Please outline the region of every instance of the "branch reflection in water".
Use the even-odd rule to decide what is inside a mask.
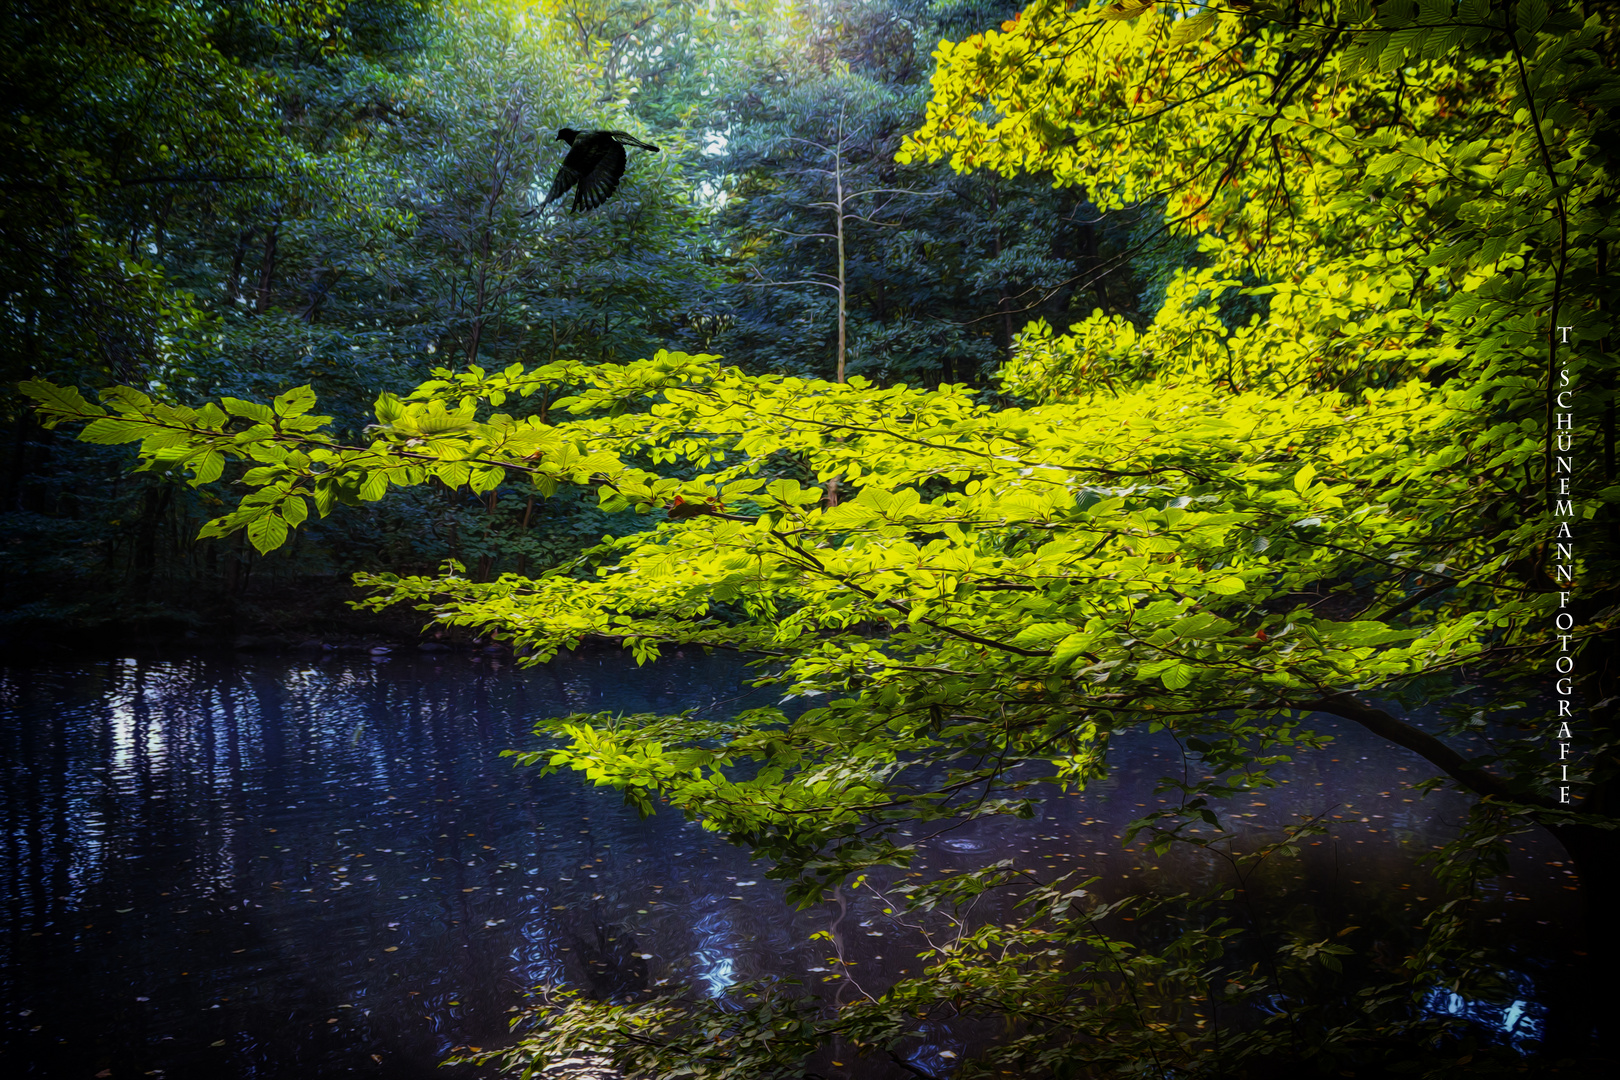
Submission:
[[[837,902],[795,912],[759,864],[676,814],[641,819],[610,792],[512,767],[499,751],[532,746],[534,718],[574,712],[744,708],[768,700],[733,659],[687,655],[639,669],[621,653],[583,651],[528,672],[484,655],[119,658],[12,665],[0,674],[0,759],[5,765],[3,1050],[15,1076],[292,1077],[384,1066],[391,1077],[428,1076],[454,1047],[499,1045],[532,987],[569,987],[607,998],[677,984],[714,996],[739,979],[794,976],[842,995],[875,992],[918,970],[922,935],[879,894],[909,874],[933,874],[1009,857],[1039,875],[1077,869],[1101,876],[1100,894],[1213,882],[1217,868],[1185,851],[1154,863],[1118,846],[1123,824],[1158,804],[1152,780],[1170,765],[1173,745],[1119,738],[1113,773],[1083,796],[1051,800],[1035,821],[986,818],[934,836],[920,835],[917,864],[839,892]],[[1335,830],[1286,869],[1277,883],[1315,904],[1395,906],[1436,902],[1413,858],[1450,833],[1461,804],[1411,792],[1421,768],[1349,733],[1327,752],[1300,760],[1284,786],[1232,811],[1234,823],[1263,833],[1305,814],[1328,813]],[[1574,910],[1557,855],[1528,838],[1494,904],[1506,937],[1551,950]],[[966,1050],[961,1033],[940,1029],[912,1054],[942,1073]],[[1533,1036],[1539,1008],[1527,978],[1521,1001],[1479,1021]],[[1435,998],[1432,1009],[1462,1013],[1476,1004]],[[989,900],[977,918],[1005,914]]]

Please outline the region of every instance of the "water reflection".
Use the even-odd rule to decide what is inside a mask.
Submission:
[[[1513,980],[1515,995],[1506,1004],[1473,1000],[1451,990],[1437,989],[1431,992],[1424,1001],[1424,1009],[1431,1014],[1452,1016],[1468,1020],[1508,1041],[1517,1049],[1526,1050],[1541,1040],[1546,1018],[1546,1009],[1533,998],[1535,990],[1528,979],[1521,977]]]
[[[647,985],[652,954],[625,917],[670,906],[669,885],[693,869],[672,864],[663,838],[686,835],[684,822],[668,817],[641,822],[611,795],[513,769],[498,751],[530,745],[534,717],[582,709],[654,709],[739,695],[738,667],[695,659],[631,686],[595,657],[527,676],[478,664],[334,659],[324,662],[113,661],[9,671],[0,687],[5,707],[4,988],[8,1061],[30,1061],[30,1074],[317,1075],[384,1060],[395,1075],[431,1069],[452,1046],[498,1039],[520,994],[536,984],[568,983],[615,995]],[[718,847],[702,852],[702,872],[748,865],[744,857]]]
[[[983,819],[944,832],[916,829],[917,862],[816,909],[792,911],[759,865],[675,814],[641,820],[611,793],[513,768],[498,752],[531,745],[534,718],[576,711],[643,711],[756,706],[737,663],[692,655],[638,670],[618,653],[582,653],[528,673],[461,655],[260,659],[115,660],[12,668],[0,675],[4,934],[0,938],[0,1028],[14,1076],[304,1077],[380,1067],[389,1077],[429,1076],[455,1045],[497,1045],[532,986],[568,986],[611,997],[656,985],[688,984],[716,995],[735,980],[779,976],[832,981],[847,960],[870,992],[919,970],[920,937],[889,913],[881,891],[902,881],[1005,857],[1045,879],[1074,869],[1099,876],[1098,901],[1140,888],[1214,883],[1221,868],[1187,850],[1153,862],[1118,844],[1126,822],[1163,802],[1151,789],[1175,748],[1149,739],[1117,739],[1116,771],[1085,795],[1049,802],[1036,820]],[[1234,823],[1263,834],[1308,813],[1325,813],[1334,831],[1275,869],[1275,884],[1337,917],[1383,906],[1403,919],[1439,895],[1411,861],[1454,828],[1461,803],[1417,798],[1410,783],[1428,774],[1399,751],[1352,737],[1300,762],[1285,786],[1229,808]],[[1527,836],[1491,913],[1510,940],[1547,944],[1572,910],[1562,865]],[[1539,1017],[1528,985],[1518,1012],[1435,998],[1429,1005],[1532,1039]],[[942,1029],[913,1053],[941,1076],[965,1048]],[[839,954],[810,934],[831,929]]]

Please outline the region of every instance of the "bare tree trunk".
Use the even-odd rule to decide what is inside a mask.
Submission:
[[[140,516],[137,523],[132,563],[133,592],[137,599],[144,599],[149,595],[157,563],[157,543],[160,527],[173,495],[173,488],[166,486],[147,488],[143,495]]]
[[[235,535],[227,566],[226,583],[226,595],[235,596],[245,590],[247,573],[246,562],[247,557],[246,544],[246,530],[240,530]]]
[[[492,490],[488,496],[486,507],[486,514],[484,536],[486,544],[493,543],[493,528],[497,505],[498,493]],[[482,582],[490,580],[497,559],[491,552],[480,556],[475,580]]]
[[[226,299],[233,308],[242,300],[242,272],[247,246],[260,230],[255,224],[239,234],[234,250],[231,269],[226,285]]]
[[[535,503],[535,497],[531,494],[527,500],[520,527],[520,534],[525,540],[529,530],[532,513]],[[528,560],[528,552],[519,552],[516,572],[521,576],[527,574]]]
[[[841,384],[846,382],[847,321],[846,301],[847,295],[844,198],[842,183],[842,131],[840,127],[840,141],[835,158],[835,216],[837,252],[837,323],[838,329],[836,381]]]
[[[490,298],[489,267],[493,246],[493,214],[503,197],[510,171],[511,161],[509,148],[502,146],[496,149],[491,169],[490,186],[483,213],[483,222],[477,245],[478,263],[474,288],[474,304],[470,338],[466,350],[468,365],[476,363],[481,348],[484,327],[489,318],[487,308]],[[517,117],[509,116],[508,121],[515,129]]]
[[[269,309],[276,262],[280,223],[279,219],[267,232],[260,270],[255,307],[255,313],[261,315]]]
[[[13,431],[13,444],[7,466],[3,499],[0,499],[0,508],[9,511],[22,509],[23,480],[27,472],[27,454],[30,437],[36,428],[32,410],[19,410],[15,417]]]
[[[998,309],[1001,313],[1003,336],[1003,344],[1006,356],[1010,358],[1012,343],[1012,326],[1011,313],[1008,307],[1009,298],[1006,292],[1004,277],[998,288]],[[998,191],[996,185],[992,184],[989,191],[990,207],[992,220],[993,256],[999,260],[1003,250],[1002,236],[999,224],[994,219],[999,210]]]
[[[844,192],[842,182],[842,153],[844,145],[843,117],[841,112],[838,133],[838,140],[834,152],[834,166],[835,196],[834,203],[837,256],[837,330],[836,383],[846,384],[847,332],[847,284]],[[839,500],[839,478],[836,474],[826,482],[826,500],[829,507],[837,507]]]

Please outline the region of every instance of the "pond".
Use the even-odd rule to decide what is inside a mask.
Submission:
[[[831,929],[868,990],[917,971],[916,942],[882,915],[883,900],[871,890],[798,911],[760,864],[676,813],[641,819],[616,796],[577,779],[515,768],[499,751],[536,746],[534,719],[583,711],[735,710],[772,701],[733,659],[684,654],[639,669],[620,651],[582,651],[529,671],[489,654],[124,657],[21,662],[0,671],[4,973],[0,978],[4,1059],[12,1076],[231,1078],[477,1076],[469,1067],[443,1072],[437,1064],[458,1046],[499,1046],[531,987],[561,984],[605,996],[668,983],[718,991],[733,980],[769,974],[827,979],[829,946],[810,934]],[[1415,910],[1433,901],[1434,885],[1413,861],[1454,831],[1463,803],[1411,790],[1428,772],[1414,755],[1349,730],[1328,750],[1301,756],[1283,786],[1228,809],[1238,827],[1265,831],[1318,812],[1335,826],[1289,869],[1306,903]],[[1050,799],[1035,820],[986,819],[924,837],[913,873],[948,872],[1006,856],[1041,874],[1083,867],[1107,894],[1181,883],[1213,872],[1185,858],[1155,864],[1118,844],[1124,824],[1159,803],[1152,780],[1171,764],[1171,747],[1146,737],[1116,742],[1113,774],[1081,794]],[[1567,950],[1574,881],[1557,847],[1527,835],[1486,912],[1532,969]],[[1523,1000],[1479,1018],[1518,1035],[1533,1035],[1539,1008],[1528,989]],[[918,1060],[944,1072],[961,1047],[944,1031]],[[901,1076],[849,1061],[846,1076]],[[1436,1008],[1477,1009],[1459,998]]]

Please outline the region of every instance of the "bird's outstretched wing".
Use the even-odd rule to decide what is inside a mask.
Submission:
[[[625,132],[616,130],[607,132],[619,143],[634,146],[652,152],[660,152],[660,147],[641,141]]]
[[[599,206],[613,194],[625,171],[627,156],[624,148],[613,136],[618,133],[594,133],[587,144],[581,139],[563,162],[565,171],[577,155],[590,157],[588,161],[581,161],[577,165],[581,170],[573,209],[577,212],[589,211]]]
[[[543,209],[571,189],[579,180],[578,174],[568,166],[566,162],[559,167],[557,173],[545,199],[537,209]]]

